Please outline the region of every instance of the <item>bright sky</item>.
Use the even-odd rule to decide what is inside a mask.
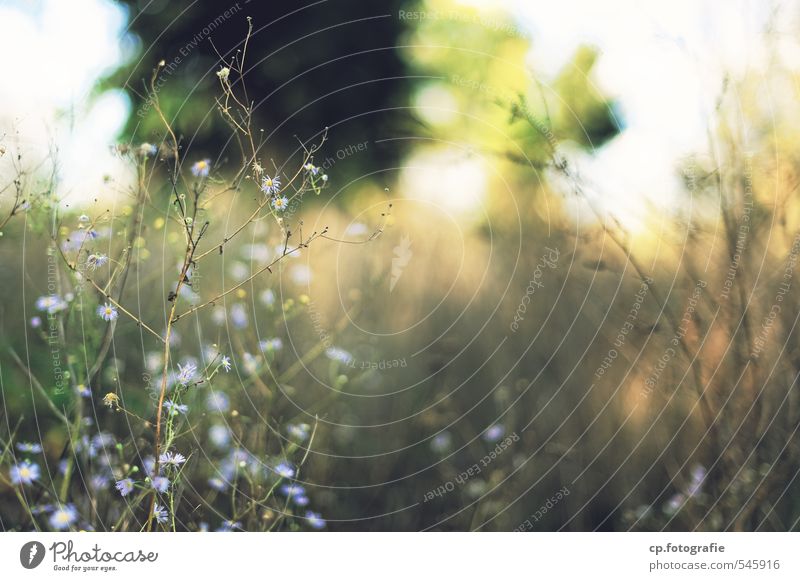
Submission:
[[[767,63],[763,36],[772,7],[770,2],[762,0],[602,0],[559,0],[555,2],[532,2],[528,0],[507,0],[511,11],[531,33],[533,45],[530,61],[535,72],[551,78],[564,65],[580,43],[594,44],[601,52],[594,79],[601,92],[617,100],[625,129],[619,136],[593,154],[580,160],[581,172],[595,188],[597,200],[631,227],[645,224],[641,219],[648,205],[671,208],[685,199],[676,169],[679,160],[692,153],[707,153],[709,121],[726,73],[736,80],[746,72],[763,70]],[[784,38],[787,53],[798,52],[796,34]]]
[[[708,152],[708,122],[726,73],[737,79],[747,72],[759,72],[767,65],[764,32],[775,7],[779,16],[772,21],[783,63],[796,68],[800,63],[800,44],[796,41],[797,9],[792,3],[758,0],[456,0],[463,4],[489,10],[504,7],[530,35],[533,47],[529,59],[532,70],[546,83],[569,62],[579,44],[595,45],[601,53],[592,79],[602,93],[616,100],[625,131],[591,155],[573,152],[584,179],[592,185],[598,202],[631,227],[642,226],[647,206],[673,207],[685,199],[675,166],[688,154]]]
[[[763,30],[774,5],[763,0],[459,0],[464,4],[507,8],[530,33],[533,45],[530,61],[533,70],[547,81],[566,63],[580,43],[593,43],[601,52],[594,80],[602,91],[617,100],[626,130],[600,150],[578,160],[584,177],[596,188],[600,202],[632,224],[648,204],[675,206],[680,189],[675,170],[676,162],[688,154],[705,150],[708,113],[718,95],[724,72],[739,75],[765,66]],[[121,92],[110,91],[88,100],[93,81],[125,57],[119,38],[125,38],[125,13],[109,0],[6,0],[0,7],[0,36],[6,49],[0,52],[0,66],[5,80],[0,85],[0,135],[10,136],[15,125],[27,141],[44,151],[51,140],[59,146],[63,194],[83,198],[93,198],[104,174],[117,172],[119,167],[107,151],[130,111],[128,100]],[[797,23],[797,9],[786,1],[775,24],[786,28],[787,34],[779,35],[780,55],[792,66],[800,65],[800,46],[789,27]]]
[[[14,150],[13,137],[18,130],[27,161],[32,165],[41,160],[52,144],[57,146],[62,188],[58,194],[73,199],[90,199],[98,194],[103,174],[118,174],[120,165],[109,153],[109,147],[125,123],[130,107],[127,97],[121,92],[110,91],[89,99],[94,82],[105,72],[112,71],[124,56],[122,42],[127,18],[123,10],[107,0],[13,0],[0,3],[0,34],[4,48],[0,53],[0,68],[5,79],[0,85],[0,136],[8,149]],[[8,169],[7,160],[0,167],[4,178]]]

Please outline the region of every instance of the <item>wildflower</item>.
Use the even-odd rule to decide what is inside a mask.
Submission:
[[[450,449],[452,442],[452,437],[450,433],[445,431],[438,434],[432,439],[430,444],[431,448],[434,452],[440,453],[448,451]]]
[[[222,413],[227,412],[230,408],[230,401],[227,395],[224,393],[216,391],[217,392],[210,392],[207,397],[206,402],[207,408],[211,411],[216,411]]]
[[[229,78],[230,73],[230,69],[227,67],[222,67],[216,74],[221,81],[227,81]]]
[[[502,438],[505,433],[505,427],[500,424],[495,424],[491,426],[484,432],[483,437],[485,441],[492,443],[496,442]]]
[[[217,477],[209,478],[208,483],[211,488],[220,492],[225,491],[227,487],[227,483],[221,478]]]
[[[92,393],[91,389],[84,384],[78,384],[77,389],[78,393],[83,397],[91,397]]]
[[[186,414],[188,411],[188,406],[184,404],[178,404],[171,400],[168,400],[164,402],[163,406],[173,417],[179,413]]]
[[[104,396],[103,400],[103,404],[110,408],[115,407],[113,406],[119,407],[119,397],[115,393],[109,392]]]
[[[87,267],[92,270],[96,270],[97,268],[101,267],[107,263],[109,259],[107,255],[102,254],[98,253],[99,254],[90,254],[87,259]]]
[[[260,299],[263,304],[267,306],[272,306],[275,302],[275,297],[274,292],[270,289],[265,289],[260,295]]]
[[[26,460],[19,464],[14,465],[10,469],[10,478],[13,485],[29,485],[40,478],[40,470],[39,466]]]
[[[227,356],[223,356],[222,355],[220,364],[226,372],[229,372],[231,368],[231,359]]]
[[[114,446],[116,443],[115,437],[111,434],[107,432],[100,432],[94,436],[91,441],[91,446],[96,449],[100,449],[107,448]]]
[[[116,308],[107,302],[106,304],[97,307],[97,314],[104,320],[108,322],[118,319],[118,313]]]
[[[326,355],[329,359],[343,363],[347,363],[352,360],[353,360],[353,356],[348,352],[342,349],[335,347],[331,347],[325,350]]]
[[[663,509],[666,514],[671,515],[676,513],[683,505],[686,499],[686,497],[681,493],[676,493],[669,499]]]
[[[281,486],[280,490],[287,498],[291,498],[301,496],[305,496],[305,489],[301,485],[295,484],[288,484]]]
[[[283,341],[279,338],[272,338],[274,339],[265,340],[260,342],[260,347],[262,351],[275,351],[280,350],[283,346]]]
[[[281,185],[281,181],[279,176],[272,178],[266,174],[262,179],[261,189],[265,193],[270,195],[275,194],[279,191]]]
[[[281,462],[275,467],[275,471],[280,477],[285,478],[292,478],[295,474],[295,470],[289,463]]]
[[[204,178],[208,176],[210,171],[210,167],[211,159],[204,159],[194,163],[191,168],[191,172],[195,177],[199,177]]]
[[[170,481],[167,477],[161,476],[156,476],[152,478],[151,483],[152,487],[157,491],[161,493],[165,493],[168,489],[170,485]]]
[[[38,328],[41,326],[42,322],[41,317],[37,316],[35,316],[30,319],[30,324],[32,328]]]
[[[309,173],[314,176],[318,174],[319,170],[319,168],[313,164],[309,162],[304,165],[304,169]]]
[[[153,515],[158,524],[163,524],[167,522],[169,517],[167,510],[159,504],[155,504],[154,509]]]
[[[231,307],[231,321],[236,329],[242,329],[248,326],[248,319],[247,312],[243,304],[237,303]]]
[[[216,529],[218,533],[219,532],[230,532],[237,529],[241,529],[241,523],[237,521],[226,520],[221,523],[220,527]]]
[[[26,442],[20,442],[16,444],[17,450],[24,453],[28,453],[37,454],[42,452],[42,446],[36,443]]]
[[[286,429],[289,436],[299,440],[303,441],[308,438],[310,427],[308,424],[303,423],[299,424],[291,424],[287,425]]]
[[[321,515],[312,511],[307,511],[305,517],[309,525],[316,530],[320,530],[325,528],[326,524],[325,520],[321,518]]]
[[[701,465],[696,465],[693,469],[691,475],[691,480],[687,490],[687,495],[691,497],[696,496],[702,491],[702,486],[705,480],[707,472],[705,468]]]
[[[47,512],[51,512],[55,509],[52,504],[44,504],[40,505],[36,505],[31,507],[31,514],[35,515],[39,515]]]
[[[67,504],[59,508],[52,513],[49,520],[51,527],[57,530],[63,530],[70,527],[77,519],[78,515],[76,510],[73,505]]]
[[[281,197],[276,197],[272,200],[271,204],[273,208],[277,211],[281,211],[285,210],[288,205],[288,199],[285,195]]]
[[[247,373],[252,374],[256,373],[258,366],[259,360],[260,359],[245,351],[242,355],[242,363],[244,368]]]
[[[300,496],[295,496],[293,499],[294,504],[300,507],[304,507],[308,505],[310,501],[309,502],[309,498],[305,495],[298,495]]]
[[[187,363],[185,367],[178,364],[179,372],[177,377],[177,381],[183,385],[187,385],[193,378],[197,370],[196,366],[192,363]]]
[[[157,154],[158,150],[157,146],[146,142],[143,142],[139,147],[138,151],[139,155],[143,158],[153,157]]]
[[[148,477],[152,477],[154,472],[155,464],[155,458],[152,456],[148,456],[142,459],[142,463],[144,472]]]
[[[120,495],[124,497],[131,493],[134,488],[134,481],[130,478],[125,478],[120,480],[115,483],[115,488],[119,491]]]
[[[226,317],[226,313],[224,307],[220,306],[216,306],[212,311],[212,320],[216,325],[221,326],[225,323]]]
[[[90,221],[89,215],[83,214],[79,216],[79,222],[82,223],[86,223]]]
[[[327,182],[328,180],[329,179],[327,174],[323,174],[321,177],[321,178],[323,182]]]
[[[49,315],[60,311],[66,309],[68,305],[61,297],[53,293],[52,295],[39,297],[35,304],[38,311],[46,311]]]
[[[179,452],[165,452],[158,457],[158,461],[164,466],[170,466],[174,468],[177,468],[186,461],[186,456],[185,456]]]
[[[227,427],[218,424],[210,427],[209,430],[209,438],[214,445],[218,448],[226,448],[230,441],[230,432]]]
[[[96,474],[91,477],[90,482],[90,486],[93,490],[97,491],[105,489],[109,483],[109,479],[106,475]]]

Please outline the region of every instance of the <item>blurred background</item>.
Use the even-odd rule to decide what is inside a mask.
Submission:
[[[124,221],[136,211],[129,190],[140,176],[119,149],[167,140],[149,86],[179,137],[185,166],[207,158],[218,184],[237,172],[238,145],[217,109],[220,64],[246,51],[246,86],[267,169],[288,177],[302,156],[301,144],[327,137],[313,161],[330,178],[322,196],[304,199],[303,231],[327,229],[335,240],[319,240],[178,328],[175,360],[200,357],[209,345],[233,355],[234,369],[219,388],[229,402],[221,408],[196,395],[201,414],[183,436],[213,465],[220,454],[208,431],[219,425],[253,455],[278,455],[271,426],[317,425],[299,481],[331,530],[797,530],[800,511],[797,472],[797,298],[792,281],[797,250],[797,82],[800,65],[800,11],[794,2],[679,2],[474,0],[262,2],[0,0],[3,82],[0,86],[0,220],[10,213],[0,237],[0,366],[3,442],[17,437],[43,445],[43,467],[54,480],[68,435],[34,391],[16,353],[48,384],[52,360],[43,331],[33,324],[37,298],[48,294],[48,217],[33,215],[36,209],[60,210],[59,233],[82,214],[111,216],[101,243],[112,253],[128,234]],[[93,385],[87,413],[93,425],[121,441],[147,444],[148,430],[102,408],[102,395],[115,389],[137,415],[153,415],[146,377],[158,375],[159,351],[135,323],[121,316],[107,362]],[[150,172],[151,196],[135,245],[138,264],[120,302],[162,329],[182,238],[169,227],[169,172],[156,164]],[[222,254],[210,256],[191,290],[204,301],[247,279],[277,255],[282,231],[259,220]],[[252,211],[255,194],[245,188],[224,195],[206,214],[212,235],[221,239]],[[192,487],[184,493],[200,509],[180,514],[183,529],[224,517],[220,500]],[[0,515],[7,530],[20,521],[12,486],[0,482]],[[22,189],[32,209],[11,212],[12,192]],[[98,344],[75,320],[70,323],[80,344]],[[51,392],[56,407],[76,405],[74,395]],[[90,526],[109,529],[108,521],[94,515]]]

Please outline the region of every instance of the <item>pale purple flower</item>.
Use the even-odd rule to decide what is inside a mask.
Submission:
[[[275,468],[275,473],[282,478],[290,478],[294,477],[295,473],[295,469],[289,464],[285,462],[280,462]]]
[[[439,453],[447,452],[451,448],[452,442],[452,436],[449,431],[441,432],[432,438],[430,446],[433,451]]]
[[[37,454],[42,452],[42,448],[40,444],[29,442],[20,442],[16,444],[17,450],[24,453],[28,453]]]
[[[272,306],[275,302],[275,296],[274,292],[270,289],[265,289],[260,295],[260,299],[263,304],[267,306]]]
[[[26,460],[18,464],[16,464],[10,468],[10,478],[13,485],[29,485],[40,478],[40,470],[39,466]]]
[[[237,521],[226,520],[221,523],[220,527],[215,530],[218,532],[230,532],[236,530],[241,530],[241,523]]]
[[[195,364],[191,363],[187,363],[185,367],[178,364],[179,372],[177,376],[177,381],[183,385],[187,385],[194,377],[196,373],[197,369]]]
[[[76,509],[71,503],[60,507],[51,514],[49,521],[52,528],[58,530],[63,530],[68,528],[77,520],[78,516]]]
[[[156,520],[160,524],[168,523],[169,515],[166,509],[157,503],[154,507],[154,512],[153,514]]]
[[[221,478],[217,477],[213,477],[208,479],[208,484],[211,488],[220,492],[224,492],[227,488],[227,483]]]
[[[230,399],[225,393],[217,391],[213,391],[208,394],[206,401],[206,405],[209,410],[221,413],[227,412],[230,408]]]
[[[289,201],[286,196],[282,196],[278,197],[276,196],[271,203],[272,207],[277,211],[284,211],[288,206]]]
[[[106,303],[97,307],[97,314],[104,320],[108,322],[118,319],[118,313],[116,308],[112,304]]]
[[[280,190],[281,182],[280,177],[276,175],[273,179],[269,176],[265,175],[262,179],[261,190],[265,193],[269,195],[276,194]]]
[[[316,530],[320,530],[325,528],[326,524],[325,520],[321,518],[321,514],[311,511],[307,511],[305,517],[309,525]]]
[[[670,515],[675,513],[682,507],[686,500],[686,497],[681,493],[676,493],[668,500],[664,508],[665,512]]]
[[[304,487],[298,484],[286,484],[280,487],[280,492],[289,498],[301,496],[305,496],[305,491]]]
[[[228,446],[230,442],[230,430],[224,425],[217,424],[209,427],[209,438],[214,445],[218,448],[224,448]]]
[[[163,407],[168,410],[173,417],[179,413],[186,414],[188,411],[188,405],[182,404],[178,404],[170,400],[164,401]]]
[[[211,159],[204,159],[194,163],[191,168],[191,172],[195,177],[199,177],[204,178],[208,176],[210,171],[211,163]]]
[[[485,441],[492,443],[496,442],[502,438],[505,433],[505,427],[501,424],[495,424],[491,426],[484,432],[483,437]]]
[[[344,350],[337,347],[331,347],[325,350],[325,354],[329,359],[343,363],[347,363],[352,360],[353,360],[353,356],[348,352]]]
[[[230,315],[231,321],[234,327],[238,329],[242,329],[248,326],[248,317],[247,312],[243,304],[237,303],[231,307]]]
[[[103,254],[98,253],[96,254],[90,254],[87,259],[87,267],[92,270],[95,270],[105,265],[109,261],[108,256]]]
[[[152,487],[157,491],[161,493],[165,493],[169,488],[170,484],[170,480],[166,477],[162,476],[156,476],[152,478],[151,483]]]
[[[30,324],[32,328],[38,328],[42,325],[42,320],[40,316],[35,316],[30,319]]]
[[[220,363],[223,368],[228,373],[231,369],[231,361],[230,357],[226,356],[222,356],[221,359]]]
[[[126,496],[131,493],[134,489],[134,481],[130,478],[126,478],[116,482],[115,487],[119,492],[122,497]]]
[[[706,478],[707,472],[705,468],[701,465],[697,465],[692,469],[691,478],[687,491],[687,495],[691,497],[697,496],[701,492],[703,484]]]
[[[259,345],[262,351],[276,351],[282,349],[283,345],[282,339],[278,338],[271,338],[273,339],[265,340],[261,341]]]
[[[163,466],[168,467],[172,467],[177,468],[186,461],[186,457],[180,453],[175,453],[168,451],[159,456],[159,461]]]
[[[45,311],[50,314],[58,312],[67,308],[67,302],[59,296],[53,293],[52,295],[44,296],[38,298],[35,304],[38,311]]]
[[[303,423],[299,424],[290,424],[286,426],[286,430],[290,437],[294,438],[300,441],[303,441],[308,438],[310,430],[310,425]]]

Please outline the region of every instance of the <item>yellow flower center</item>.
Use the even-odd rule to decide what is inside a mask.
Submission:
[[[22,467],[19,471],[19,476],[23,478],[27,478],[31,476],[31,472],[29,468],[27,467]]]

